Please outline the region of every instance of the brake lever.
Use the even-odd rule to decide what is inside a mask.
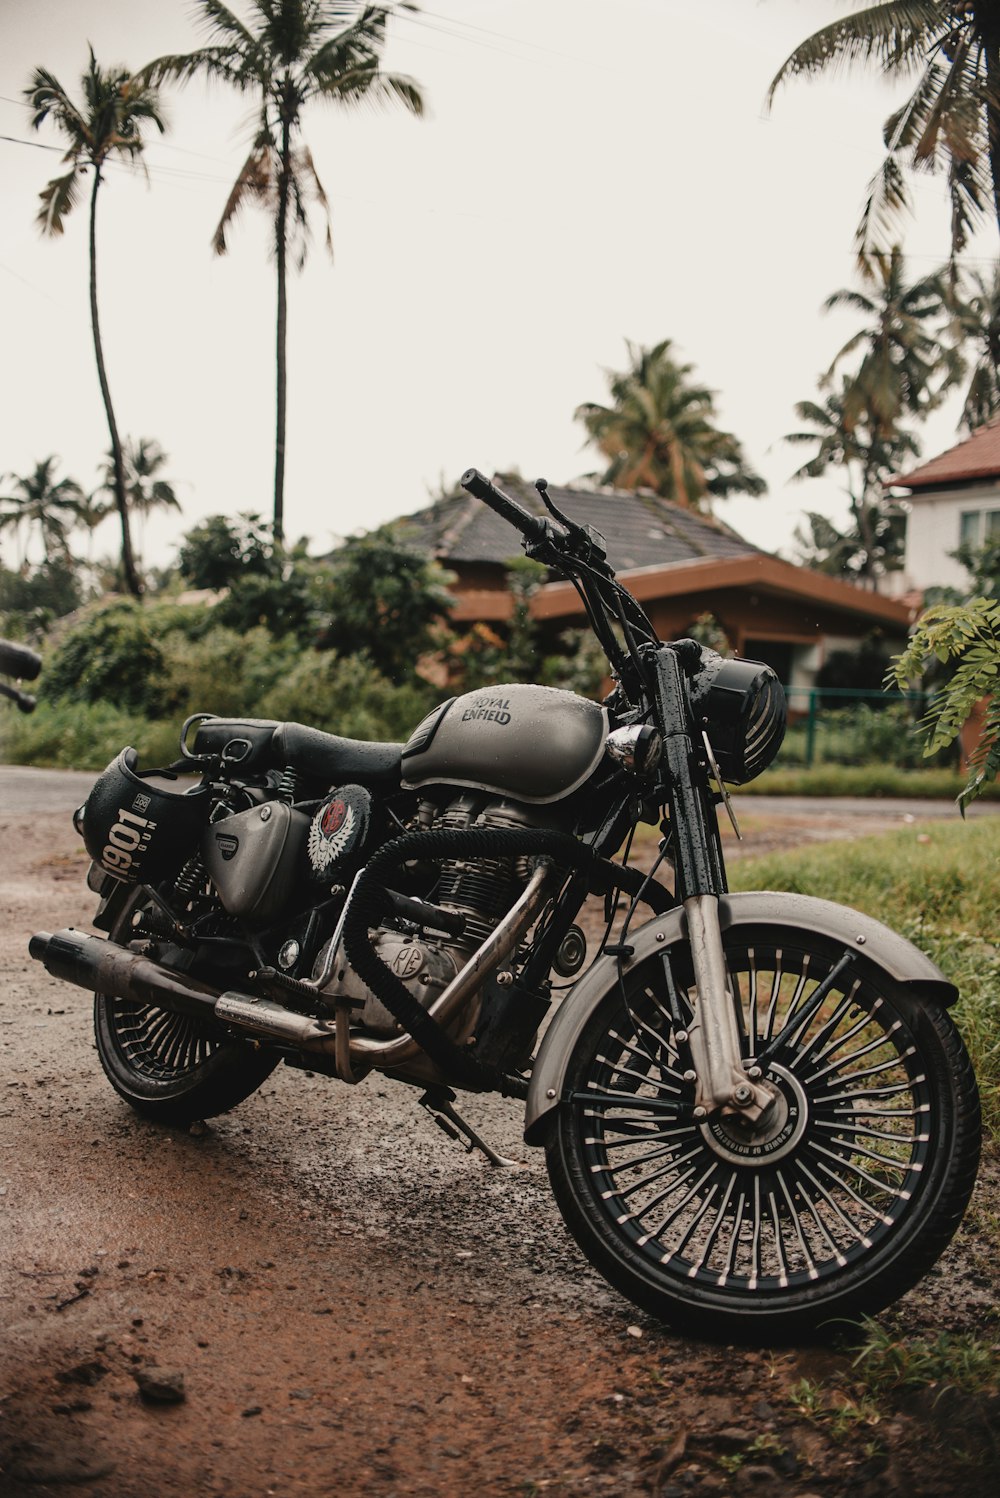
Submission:
[[[594,565],[599,565],[606,562],[607,551],[595,534],[575,522],[556,505],[548,493],[548,484],[546,479],[540,478],[535,481],[534,486],[546,508],[566,532],[566,540],[571,543],[567,550],[576,558]]]

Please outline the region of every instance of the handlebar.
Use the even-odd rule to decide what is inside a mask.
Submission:
[[[42,662],[40,657],[27,647],[5,640],[0,640],[0,672],[22,680],[34,680],[39,674]]]
[[[501,491],[476,468],[472,466],[461,475],[460,484],[468,492],[488,505],[505,520],[531,541],[542,541],[550,532],[551,528],[546,520],[533,515],[517,502]]]

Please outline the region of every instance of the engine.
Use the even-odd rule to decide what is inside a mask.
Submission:
[[[428,1007],[453,979],[514,903],[530,876],[529,859],[455,859],[442,861],[437,880],[426,892],[431,907],[447,913],[450,932],[438,932],[441,916],[420,919],[419,902],[407,901],[405,914],[395,914],[371,934],[376,954],[422,1005]],[[428,800],[420,806],[420,826],[428,831],[537,827],[542,819],[535,811],[471,791],[460,795],[441,811]],[[383,1036],[398,1033],[399,1027],[393,1016],[346,964],[338,966],[322,993],[332,1002],[350,1001],[355,1009],[355,1021],[371,1033]],[[463,1038],[475,1029],[475,1005],[459,1019]],[[320,952],[315,971],[320,971],[328,951]]]

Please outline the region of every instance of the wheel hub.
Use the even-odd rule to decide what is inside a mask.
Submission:
[[[774,1104],[757,1124],[738,1113],[717,1113],[701,1124],[701,1132],[707,1144],[716,1154],[732,1163],[745,1165],[770,1164],[788,1155],[796,1148],[804,1133],[808,1122],[808,1101],[804,1090],[797,1078],[783,1066],[772,1065],[767,1076],[778,1092]]]

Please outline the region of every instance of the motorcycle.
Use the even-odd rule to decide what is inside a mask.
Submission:
[[[34,681],[39,674],[41,667],[41,659],[31,648],[0,638],[0,673],[12,677],[16,680]],[[13,702],[22,713],[33,712],[37,704],[34,696],[6,683],[0,682],[0,694]]]
[[[517,682],[459,694],[429,712],[405,744],[357,742],[296,723],[195,714],[181,729],[179,759],[165,770],[144,770],[126,747],[99,777],[75,821],[90,855],[98,937],[69,930],[34,935],[29,951],[55,976],[94,992],[96,1048],[110,1083],[139,1114],[175,1126],[222,1113],[248,1097],[280,1062],[355,1085],[373,1072],[412,1086],[445,1130],[504,1164],[455,1109],[456,1089],[497,1092],[525,1102],[524,1140],[543,1149],[559,1211],[586,1257],[627,1298],[682,1330],[734,1340],[783,1338],[884,1308],[928,1271],[956,1232],[975,1182],[980,1112],[973,1070],[949,1012],[957,990],[924,954],[871,916],[795,892],[729,893],[718,818],[731,786],[749,782],[771,764],[785,733],[785,694],[767,665],[721,656],[689,639],[663,641],[608,563],[601,536],[562,513],[539,479],[543,513],[533,514],[472,468],[461,484],[520,532],[526,553],[572,582],[608,659],[614,688],[601,705],[566,691]],[[604,897],[602,935],[590,952],[580,913],[590,895]],[[638,824],[660,829],[653,867],[629,859]]]

